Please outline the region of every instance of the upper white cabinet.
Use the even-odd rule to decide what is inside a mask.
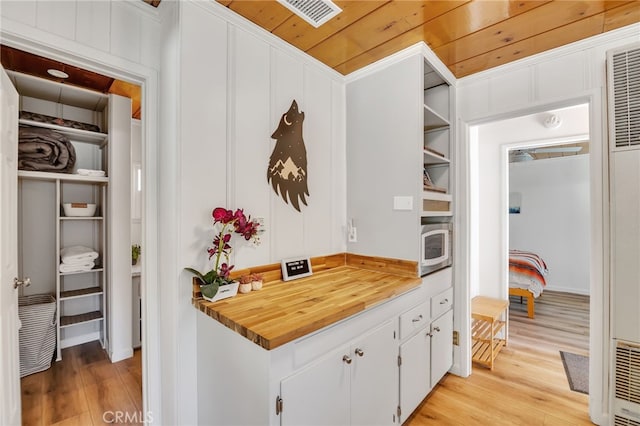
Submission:
[[[347,220],[356,227],[357,241],[348,241],[348,251],[367,255],[419,260],[419,227],[423,218],[438,216],[447,218],[453,215],[452,144],[454,137],[454,87],[422,53],[416,53],[360,77],[347,83]]]

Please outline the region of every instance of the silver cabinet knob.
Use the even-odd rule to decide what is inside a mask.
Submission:
[[[348,364],[351,364],[352,363],[352,359],[347,355],[344,355],[342,360],[344,360],[342,361]]]
[[[437,326],[433,328],[433,331],[438,332],[440,332],[441,331],[439,327],[438,328]]]
[[[356,356],[357,355],[361,357],[364,356],[364,351],[362,349],[359,348],[355,349]]]
[[[421,314],[417,317],[412,319],[412,321],[413,323],[421,321],[423,318],[422,314]]]
[[[440,303],[441,305],[444,304],[448,303],[448,299],[444,298],[446,299],[443,299]]]
[[[18,278],[14,278],[14,289],[18,288],[20,286],[26,287],[30,286],[31,282],[30,278],[28,277],[20,281]]]

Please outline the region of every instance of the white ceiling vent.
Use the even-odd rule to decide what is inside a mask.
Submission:
[[[343,10],[330,0],[278,0],[278,2],[282,4],[316,28],[327,22],[329,20],[340,13]]]

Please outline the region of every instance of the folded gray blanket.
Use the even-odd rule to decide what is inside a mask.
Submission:
[[[18,156],[18,169],[24,170],[53,172],[72,173],[76,159],[75,149],[67,137],[60,133],[49,129],[29,127],[19,127],[19,133]]]

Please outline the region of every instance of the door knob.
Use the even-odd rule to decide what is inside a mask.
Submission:
[[[362,349],[358,348],[356,349],[355,350],[356,355],[360,356],[361,357],[365,356],[364,355],[364,351]]]
[[[14,278],[14,289],[18,288],[20,286],[26,287],[30,286],[31,282],[30,278],[28,277],[23,280],[19,280],[18,278]]]

